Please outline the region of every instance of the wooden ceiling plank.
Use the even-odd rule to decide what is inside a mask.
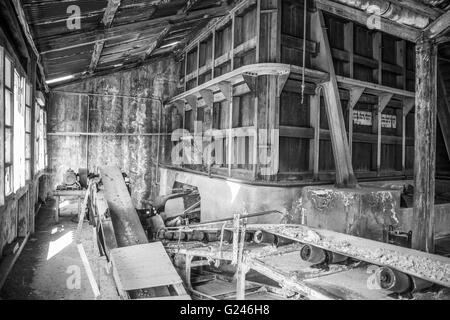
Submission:
[[[103,16],[102,23],[105,29],[109,29],[111,26],[114,19],[116,13],[120,5],[121,0],[109,0]],[[98,63],[105,44],[105,40],[100,36],[99,37],[100,39],[95,44],[90,64],[88,69],[88,73],[93,73],[95,70]]]
[[[40,57],[39,52],[37,49],[30,31],[24,11],[22,6],[19,0],[12,0],[15,9],[18,16],[18,19],[20,23],[26,38],[32,50],[36,56],[36,62],[41,74],[42,80],[44,86],[46,91],[48,92],[49,90],[48,86],[45,80],[45,76],[44,69],[42,65]]]

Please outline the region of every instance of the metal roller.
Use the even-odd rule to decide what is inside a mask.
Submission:
[[[254,232],[250,231],[247,231],[245,234],[245,242],[249,242],[253,241],[254,237]]]
[[[161,240],[164,239],[165,239],[165,234],[166,230],[164,229],[160,229],[156,234],[156,238]]]
[[[328,259],[328,263],[332,264],[339,263],[346,261],[348,258],[348,257],[343,255],[328,251],[327,250]]]
[[[205,232],[204,241],[209,242],[213,242],[220,241],[220,232],[214,231],[207,231],[209,232]]]
[[[154,215],[150,217],[149,218],[150,232],[151,234],[155,234],[159,232],[158,231],[165,228],[165,225],[163,220],[161,216],[159,215]]]
[[[226,230],[225,228],[223,236],[223,241],[231,243],[233,240],[233,231],[229,230]]]
[[[290,244],[294,242],[293,240],[286,238],[278,236],[275,236],[274,242],[273,242],[275,245],[277,247]]]
[[[192,240],[195,241],[203,241],[205,237],[205,236],[204,232],[197,230],[193,230],[192,235]]]
[[[320,248],[314,246],[308,245],[304,245],[301,249],[300,254],[301,260],[309,262],[315,264],[319,264],[325,262],[327,259],[327,252],[324,250]]]
[[[412,289],[412,281],[410,277],[406,274],[390,268],[386,267],[380,267],[376,272],[376,279],[380,287],[383,289],[389,290],[398,293],[406,293]]]
[[[273,244],[275,241],[275,235],[265,232],[261,230],[257,230],[254,234],[253,239],[254,242],[259,244],[262,243],[266,243]]]

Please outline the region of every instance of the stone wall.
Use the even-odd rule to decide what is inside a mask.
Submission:
[[[96,172],[99,167],[105,165],[116,165],[129,175],[132,183],[132,197],[137,208],[144,207],[143,201],[157,195],[156,174],[156,167],[158,151],[158,135],[147,135],[159,131],[161,117],[161,132],[171,132],[171,121],[166,120],[166,111],[158,100],[147,99],[153,96],[160,97],[165,100],[175,94],[178,71],[178,64],[170,57],[150,62],[136,69],[114,73],[104,76],[91,78],[84,81],[61,87],[51,93],[48,120],[48,133],[49,163],[52,176],[52,188],[61,183],[63,173],[70,168],[76,171],[80,168],[88,167],[90,172]],[[163,134],[160,141],[160,161],[164,162],[166,147],[170,143]],[[90,135],[84,135],[88,130]]]

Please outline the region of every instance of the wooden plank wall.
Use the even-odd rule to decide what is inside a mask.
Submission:
[[[180,88],[188,90],[244,65],[267,62],[285,63],[302,67],[303,49],[305,50],[305,67],[320,70],[317,57],[321,50],[316,30],[312,30],[314,9],[314,1],[307,1],[306,38],[303,42],[304,2],[291,0],[249,0],[246,5],[237,8],[227,17],[205,30],[202,35],[192,41],[185,49],[182,62]],[[324,101],[320,98],[320,108],[315,108],[311,102],[315,93],[315,85],[306,80],[302,104],[301,77],[291,73],[279,97],[274,96],[276,84],[269,76],[259,76],[257,94],[236,91],[232,103],[231,114],[226,102],[215,102],[211,111],[201,111],[210,116],[212,125],[204,127],[221,130],[236,128],[280,129],[279,140],[270,152],[279,149],[275,162],[279,161],[279,169],[275,179],[310,179],[314,177],[325,180],[333,180],[335,168],[327,116]],[[351,130],[350,145],[354,170],[357,177],[392,177],[412,174],[414,149],[414,110],[403,116],[404,102],[395,97],[390,100],[382,112],[381,145],[378,136],[378,95],[363,93],[350,112],[349,105],[350,91],[339,88],[347,135]],[[404,90],[414,91],[415,69],[414,45],[409,42],[338,17],[324,14],[336,75]],[[258,178],[260,171],[250,160],[254,158],[255,144],[253,137],[233,137],[231,149],[225,136],[214,138],[216,165],[212,167],[213,172],[226,175],[227,162],[230,157],[241,164],[231,165],[231,175],[244,176],[253,179]],[[192,116],[187,103],[183,116],[186,129],[193,133],[193,123],[198,117]],[[314,171],[315,121],[320,122],[318,148],[318,168]],[[355,112],[360,117],[367,117],[366,121],[353,120]],[[201,170],[206,171],[208,166],[203,165]]]

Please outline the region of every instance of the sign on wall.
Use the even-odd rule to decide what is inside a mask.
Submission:
[[[372,117],[372,112],[369,111],[353,110],[353,122],[355,125],[368,126],[372,126],[373,122]],[[381,120],[381,124],[382,128],[396,129],[396,115],[382,114]]]
[[[372,126],[372,112],[366,111],[357,110],[353,110],[353,123],[357,125],[368,126]]]

